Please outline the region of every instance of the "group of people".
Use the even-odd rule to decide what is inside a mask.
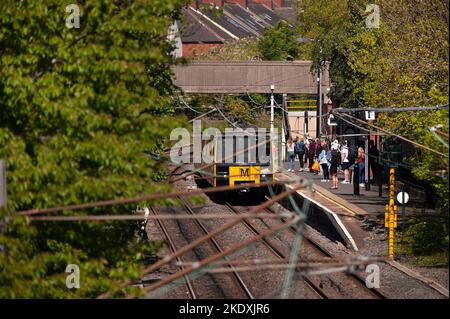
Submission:
[[[288,171],[293,172],[296,158],[298,158],[300,166],[299,171],[308,171],[315,174],[323,175],[322,182],[329,182],[331,174],[332,181],[332,185],[331,189],[338,189],[338,175],[337,177],[338,168],[341,167],[344,174],[344,180],[340,183],[345,184],[350,184],[350,166],[355,162],[349,153],[349,149],[347,145],[347,141],[340,142],[337,140],[331,141],[327,139],[321,140],[317,138],[314,139],[308,136],[305,139],[296,137],[295,140],[289,139],[287,143],[288,159]],[[359,146],[356,161],[358,165],[359,175],[359,187],[365,187],[365,153],[363,148]],[[374,167],[376,166],[371,159],[375,157],[374,150],[374,144],[371,139],[369,151],[369,165]],[[375,170],[372,167],[374,175]]]

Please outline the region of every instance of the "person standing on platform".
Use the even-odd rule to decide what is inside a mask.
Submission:
[[[309,166],[309,150],[310,142],[310,138],[311,137],[307,136],[305,138],[305,167],[306,165],[305,171],[307,171]]]
[[[320,153],[318,157],[319,163],[322,169],[324,178],[320,181],[323,182],[328,182],[330,181],[329,174],[329,166],[331,159],[331,153],[328,148],[326,144],[325,144]]]
[[[338,182],[337,169],[341,162],[341,155],[339,151],[339,145],[336,143],[332,143],[331,150],[331,158],[330,173],[332,177],[332,181],[333,185],[332,185],[331,189],[338,189]]]
[[[380,176],[379,171],[378,161],[379,151],[375,145],[374,141],[370,139],[369,144],[369,148],[368,152],[369,156],[369,166],[372,172],[373,179],[372,181],[376,182]]]
[[[350,173],[349,169],[350,165],[349,156],[349,151],[347,145],[347,141],[344,141],[341,148],[341,163],[344,174],[344,181],[340,182],[343,184],[349,184],[350,182]]]
[[[288,161],[288,172],[294,172],[294,168],[295,152],[295,147],[294,143],[290,137],[287,143]]]
[[[312,139],[311,138],[309,145],[308,157],[309,163],[309,170],[312,174],[313,172],[313,171],[312,167],[316,157],[316,154],[317,146],[314,140]]]
[[[305,148],[305,144],[302,137],[300,139],[296,141],[296,152],[299,160],[300,166],[299,170],[300,172],[303,171],[304,166]]]
[[[319,138],[316,138],[316,155],[317,161],[319,156],[322,151],[322,140],[321,142]],[[322,167],[323,166],[319,165],[319,171],[315,174],[318,175],[323,175],[323,172]]]
[[[357,160],[359,169],[359,186],[361,187],[365,187],[365,156],[364,149],[361,147],[359,147],[358,150],[358,156]],[[358,181],[353,181],[356,182]]]

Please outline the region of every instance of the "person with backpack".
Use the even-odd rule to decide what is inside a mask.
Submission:
[[[302,138],[298,139],[298,136],[295,144],[295,148],[296,156],[298,156],[299,161],[300,165],[300,169],[299,170],[300,172],[304,170],[304,164],[305,148],[305,144]]]
[[[331,158],[330,173],[332,177],[332,185],[331,189],[338,189],[338,178],[337,173],[338,167],[341,163],[341,155],[339,151],[339,145],[332,142]]]
[[[320,165],[322,168],[324,178],[320,181],[323,182],[328,182],[330,181],[329,174],[329,166],[331,159],[331,153],[328,148],[329,147],[325,144],[324,144],[318,158]]]

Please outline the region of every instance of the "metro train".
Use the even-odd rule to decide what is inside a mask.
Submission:
[[[262,132],[251,129],[245,130],[225,130],[225,133],[218,133],[207,140],[202,140],[202,162],[195,165],[203,179],[204,179],[212,186],[233,186],[245,183],[253,183],[258,185],[263,182],[269,182],[273,180],[273,175],[278,168],[278,148],[276,135],[268,133],[264,129]],[[267,188],[245,188],[238,191],[240,193],[257,193],[259,194],[267,192]]]

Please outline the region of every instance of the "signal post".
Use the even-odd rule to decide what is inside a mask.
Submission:
[[[395,178],[395,169],[390,167],[390,182],[389,203],[386,207],[385,220],[385,227],[389,229],[389,257],[392,261],[394,258],[394,248],[395,232],[395,228],[397,228],[397,213],[396,215],[397,207],[395,204],[395,184],[394,186]]]

